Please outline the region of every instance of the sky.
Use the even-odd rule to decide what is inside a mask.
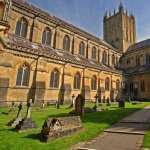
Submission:
[[[112,14],[115,8],[117,10],[120,3],[122,1],[124,8],[128,10],[129,14],[131,14],[131,13],[135,16],[136,20],[137,37],[137,41],[139,41],[150,38],[150,13],[149,0],[26,0],[29,2],[42,9],[43,9],[48,12],[52,15],[56,16],[80,28],[87,31],[92,34],[103,39],[103,15],[105,14],[106,10],[112,12]]]

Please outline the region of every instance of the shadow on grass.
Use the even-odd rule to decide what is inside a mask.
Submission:
[[[30,139],[37,140],[39,141],[40,139],[40,133],[35,133],[37,134],[30,134],[22,138],[25,138]]]
[[[2,115],[9,115],[9,113],[7,112],[1,112]]]
[[[11,129],[7,129],[9,130],[7,131],[16,132],[18,131],[14,128],[10,128]]]
[[[118,122],[119,121],[125,117],[131,114],[137,110],[140,110],[136,108],[122,108],[124,109],[109,110],[98,112],[89,113],[85,114],[84,118],[82,118],[83,123],[91,122],[92,123],[106,123],[110,125],[111,125]]]

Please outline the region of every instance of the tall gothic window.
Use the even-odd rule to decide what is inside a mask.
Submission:
[[[91,88],[92,90],[96,90],[97,88],[97,77],[94,75],[91,80]]]
[[[96,59],[96,55],[97,51],[95,47],[93,47],[92,50],[92,59]]]
[[[59,77],[60,75],[58,70],[56,69],[55,69],[51,72],[50,81],[50,87],[53,88],[59,88]]]
[[[23,18],[21,18],[17,21],[15,34],[21,37],[22,37],[26,38],[27,34],[28,27],[28,23],[26,19],[22,17]]]
[[[115,55],[113,53],[112,58],[112,65],[115,65]]]
[[[51,35],[52,37],[51,30],[47,27],[46,27],[43,33],[42,38],[42,44],[49,45],[50,47],[51,43]]]
[[[143,79],[141,82],[141,91],[144,92],[145,92],[145,81]]]
[[[81,77],[80,73],[76,73],[76,75],[74,77],[74,89],[80,89],[81,83]]]
[[[30,72],[30,68],[26,65],[22,65],[24,66],[21,66],[18,70],[17,78],[16,85],[19,86],[28,86],[29,84]]]
[[[106,51],[103,52],[103,56],[102,60],[103,64],[107,64],[107,55]]]
[[[79,46],[79,54],[84,56],[85,54],[85,46],[84,42],[81,42]]]
[[[146,64],[150,64],[150,54],[146,54]]]
[[[110,89],[110,79],[107,77],[105,80],[105,90],[109,91]]]
[[[136,65],[139,66],[140,64],[140,56],[136,56]]]
[[[65,35],[64,39],[63,40],[63,49],[67,51],[70,51],[70,39],[68,35]]]
[[[119,90],[120,88],[120,83],[119,78],[116,82],[116,90]]]

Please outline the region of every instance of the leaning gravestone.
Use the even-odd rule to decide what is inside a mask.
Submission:
[[[20,121],[18,125],[16,125],[16,129],[17,131],[21,131],[29,129],[36,128],[36,124],[35,123],[32,119],[31,116],[32,104],[32,100],[31,98],[27,104],[27,112],[25,118],[24,118]]]
[[[82,127],[81,120],[79,116],[73,116],[71,117],[67,117],[53,118],[49,118],[46,120],[45,121],[42,128],[40,136],[40,140],[44,142],[47,142],[48,140],[57,138],[62,136],[69,135],[81,129]]]
[[[81,94],[79,94],[76,99],[75,102],[75,114],[80,116],[84,116],[84,108],[85,100]]]
[[[10,126],[14,127],[19,124],[19,123],[22,119],[21,115],[22,107],[23,107],[21,102],[18,107],[18,112],[16,117],[10,121],[7,125]]]

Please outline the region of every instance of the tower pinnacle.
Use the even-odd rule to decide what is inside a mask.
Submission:
[[[122,2],[120,2],[119,7],[119,12],[124,12],[124,7]]]

